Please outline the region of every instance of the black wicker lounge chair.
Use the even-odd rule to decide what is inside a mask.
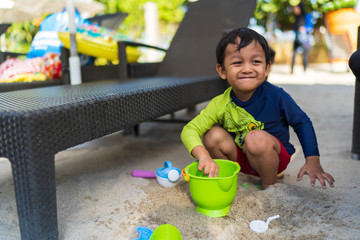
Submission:
[[[359,75],[360,77],[359,69],[360,71],[359,65],[360,57],[359,59],[360,43],[360,25],[358,28],[358,34],[357,51],[352,54],[349,60],[349,66],[354,74],[356,78],[355,87],[354,110],[352,141],[352,146],[351,155],[353,159],[360,160],[360,80]]]
[[[222,32],[229,28],[246,26],[256,6],[256,0],[203,0],[189,4],[189,9],[179,30],[186,29],[185,23],[192,25],[193,32],[183,35],[179,32],[175,37],[164,62],[169,61],[169,68],[163,67],[162,62],[157,71],[157,76],[142,78],[118,78],[113,80],[92,82],[74,86],[66,85],[47,87],[0,93],[0,156],[8,158],[11,163],[14,182],[17,206],[21,235],[22,239],[58,239],[58,233],[54,155],[58,152],[77,145],[159,117],[210,99],[224,90],[225,82],[218,77],[215,72],[214,47]],[[202,28],[197,22],[191,22],[188,16],[198,17],[204,20],[203,24],[209,24],[209,15],[205,14],[206,11],[214,17],[215,24]],[[176,47],[176,42],[182,42],[193,46],[187,49]],[[137,66],[123,65],[127,70],[134,71]]]

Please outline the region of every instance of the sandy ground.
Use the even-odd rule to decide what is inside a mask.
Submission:
[[[275,185],[264,191],[259,191],[256,186],[260,182],[257,178],[239,174],[237,194],[226,217],[218,218],[210,218],[195,211],[196,204],[192,200],[187,182],[182,181],[174,188],[164,188],[153,179],[135,178],[131,176],[131,169],[146,170],[155,170],[163,165],[164,161],[169,160],[178,168],[183,168],[192,162],[180,140],[179,135],[182,128],[182,124],[154,123],[142,123],[139,137],[125,135],[121,132],[61,152],[56,155],[56,177],[59,231],[60,239],[72,240],[83,239],[137,239],[136,227],[143,226],[153,229],[163,224],[172,224],[181,232],[183,239],[325,239],[360,239],[360,189],[358,185],[360,181],[360,161],[351,159],[351,146],[353,118],[354,84],[355,80],[350,72],[338,71],[332,72],[330,65],[321,65],[311,66],[305,74],[297,67],[294,75],[288,75],[289,67],[274,65],[269,80],[283,87],[311,117],[317,133],[323,168],[336,178],[335,188],[321,189],[319,182],[312,188],[306,175],[301,182],[296,182],[296,176],[304,161],[302,150],[294,133],[291,133],[292,142],[297,149],[283,179]],[[2,158],[0,162],[0,240],[10,240],[20,238],[10,163]],[[271,222],[268,230],[262,234],[258,234],[249,229],[249,223],[256,219],[265,220],[269,217],[279,214],[280,218]],[[180,111],[175,116],[186,117],[185,111]],[[197,107],[197,111],[201,110],[206,104],[202,104]]]

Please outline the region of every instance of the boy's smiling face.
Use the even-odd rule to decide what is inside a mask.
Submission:
[[[225,52],[224,64],[222,66],[218,64],[216,67],[218,73],[222,79],[227,80],[232,87],[235,95],[239,100],[244,101],[249,100],[258,87],[264,82],[269,73],[271,64],[266,64],[265,52],[264,51],[260,44],[253,40],[249,45],[238,50],[238,44],[230,44],[226,47]],[[238,38],[238,43],[240,40]]]

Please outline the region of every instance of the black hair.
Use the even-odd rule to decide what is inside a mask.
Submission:
[[[222,38],[220,40],[216,48],[216,53],[217,63],[223,66],[224,62],[225,55],[225,51],[226,47],[230,44],[238,44],[238,50],[249,45],[250,44],[254,41],[255,41],[260,44],[263,49],[265,53],[266,64],[269,64],[271,61],[271,51],[266,39],[260,34],[253,30],[248,28],[242,27],[244,28],[240,28],[232,30],[224,34]],[[240,39],[240,43],[236,42],[239,37]]]

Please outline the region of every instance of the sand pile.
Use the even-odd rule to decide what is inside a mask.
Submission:
[[[56,157],[57,196],[59,229],[60,239],[72,240],[83,239],[134,239],[138,237],[135,227],[142,226],[154,229],[162,224],[172,224],[179,229],[184,239],[217,239],[221,240],[232,239],[358,239],[360,235],[360,187],[360,162],[350,158],[354,86],[332,85],[283,85],[286,89],[310,116],[317,132],[322,164],[325,170],[332,174],[336,180],[334,189],[321,189],[320,184],[311,187],[307,176],[300,182],[296,182],[296,176],[304,161],[303,154],[294,134],[291,135],[292,141],[297,149],[283,179],[277,184],[264,191],[259,191],[257,187],[259,179],[239,174],[238,192],[227,216],[220,218],[210,218],[195,211],[196,204],[191,199],[188,183],[183,181],[173,188],[163,188],[153,179],[133,178],[130,170],[155,170],[163,165],[164,161],[171,160],[174,166],[182,169],[193,161],[189,156],[181,142],[179,136],[182,126],[178,124],[152,123],[141,124],[141,137],[125,136],[120,133],[59,153]],[[20,238],[10,164],[3,160],[0,163],[0,239],[9,240]],[[258,234],[249,229],[249,223],[256,219],[263,220],[278,214],[280,218],[272,221],[267,231],[263,234]]]

